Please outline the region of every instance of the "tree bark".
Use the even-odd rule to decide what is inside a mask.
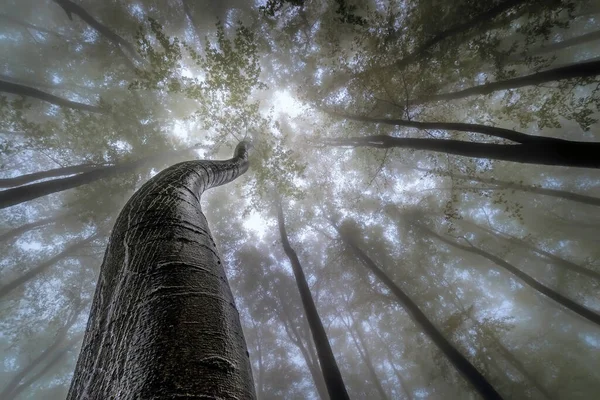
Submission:
[[[155,154],[133,161],[125,162],[108,166],[97,166],[93,170],[68,177],[50,180],[9,189],[0,192],[0,209],[5,208],[41,197],[51,194],[74,188],[97,181],[97,180],[109,178],[120,174],[132,171],[149,163],[167,159],[171,156],[183,154],[192,149],[185,149],[165,153]]]
[[[484,399],[502,399],[499,393],[495,390],[491,384],[443,335],[404,291],[390,279],[384,271],[380,269],[370,257],[360,249],[353,239],[339,230],[339,228],[335,227],[343,241],[353,252],[368,270],[370,270],[394,295],[400,304],[407,312],[413,320],[433,342],[448,360]]]
[[[0,178],[0,188],[7,188],[19,186],[39,180],[54,177],[76,174],[91,171],[97,168],[104,167],[100,165],[88,164],[80,164],[82,165],[77,165],[52,169],[26,174],[11,178]]]
[[[419,105],[432,102],[455,100],[477,95],[487,95],[502,90],[515,89],[528,86],[538,85],[544,83],[579,78],[594,77],[600,75],[600,61],[578,63],[544,71],[529,75],[511,79],[483,84],[459,91],[429,96],[408,101],[409,105]]]
[[[83,248],[88,244],[95,240],[100,236],[99,233],[95,233],[86,238],[68,246],[62,251],[53,257],[42,263],[6,284],[0,287],[0,300],[7,295],[13,290],[42,273],[58,262],[70,256],[75,252]]]
[[[64,99],[50,94],[37,89],[22,85],[0,80],[0,92],[4,92],[27,97],[32,97],[58,106],[85,111],[97,113],[105,113],[100,107],[76,102]]]
[[[225,161],[198,160],[179,163],[159,173],[140,188],[126,204],[115,223],[102,265],[82,348],[67,399],[112,399],[223,398],[256,399],[249,358],[239,317],[221,260],[200,205],[201,194],[207,189],[233,181],[248,170],[248,144],[242,141],[236,148],[233,158]]]
[[[349,398],[346,388],[332,350],[325,330],[315,305],[301,265],[296,253],[289,242],[286,230],[283,212],[280,200],[279,198],[277,202],[278,212],[278,225],[282,243],[285,252],[290,261],[306,315],[317,351],[320,364],[327,387],[328,393],[331,400],[344,400]]]
[[[383,135],[330,139],[323,143],[327,145],[343,147],[347,146],[354,147],[395,148],[407,148],[417,150],[424,150],[468,157],[508,161],[527,164],[562,166],[586,168],[600,168],[600,143],[592,142],[557,141],[552,139],[545,143],[527,143],[514,145],[510,144],[504,144],[482,143],[445,139],[411,138],[402,138]]]
[[[461,245],[433,231],[424,225],[418,224],[415,226],[441,241],[453,247],[475,254],[477,254],[489,260],[517,277],[520,281],[555,301],[559,304],[600,327],[600,314],[583,306],[564,296],[539,282],[529,275],[503,260],[485,251],[474,246]]]

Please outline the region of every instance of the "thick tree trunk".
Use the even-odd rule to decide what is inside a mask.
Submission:
[[[105,166],[90,164],[82,164],[71,166],[58,168],[26,174],[11,178],[0,178],[0,188],[6,188],[19,186],[43,179],[76,174],[91,171],[95,169],[104,167]]]
[[[407,312],[413,320],[433,342],[448,360],[484,399],[503,399],[500,395],[480,372],[451,344],[403,290],[390,279],[384,271],[380,269],[370,257],[359,248],[352,238],[342,232],[338,229],[340,236],[344,242],[354,253],[367,269],[371,271],[395,296],[400,304]]]
[[[469,142],[456,140],[417,138],[402,138],[383,135],[331,139],[325,142],[326,145],[346,147],[405,148],[420,150],[424,150],[468,157],[508,161],[529,164],[577,167],[588,168],[600,168],[600,143],[592,142],[557,141],[553,139],[545,143],[528,143],[513,145]]]
[[[544,83],[579,78],[594,77],[600,74],[600,61],[593,61],[574,64],[544,71],[529,75],[497,82],[493,82],[454,92],[439,94],[408,101],[409,105],[418,105],[431,102],[455,100],[477,95],[487,95],[502,90],[515,89],[528,86],[538,85]]]
[[[6,296],[13,290],[34,278],[35,277],[44,272],[58,262],[70,256],[78,250],[83,248],[90,243],[95,240],[101,235],[95,233],[85,239],[78,241],[67,247],[58,254],[21,275],[10,282],[0,286],[0,299]]]
[[[100,107],[76,102],[64,99],[50,94],[37,89],[22,85],[8,82],[0,80],[0,92],[9,93],[27,97],[32,97],[58,106],[97,113],[103,113],[104,111]]]
[[[301,265],[296,253],[289,242],[286,230],[283,212],[281,202],[277,201],[278,213],[278,225],[283,247],[286,254],[290,260],[302,302],[317,351],[321,368],[325,379],[329,396],[331,400],[340,400],[349,399],[346,388],[332,350],[325,330],[315,305]]]
[[[475,254],[477,254],[489,260],[517,277],[520,281],[555,301],[566,308],[595,324],[600,326],[600,314],[581,305],[555,291],[539,282],[529,275],[510,264],[500,258],[474,246],[461,245],[433,231],[424,225],[419,224],[415,226],[441,241],[453,247]]]
[[[27,232],[35,229],[49,224],[61,219],[66,216],[61,214],[54,217],[44,218],[30,223],[24,224],[16,228],[10,230],[0,235],[0,243],[10,240]]]
[[[239,317],[221,260],[200,207],[200,197],[205,190],[234,180],[248,169],[247,143],[241,142],[235,150],[234,158],[224,161],[190,161],[177,164],[156,175],[132,196],[121,212],[116,222],[104,257],[82,348],[67,399],[132,399],[213,398],[256,399],[251,368]]]
[[[81,173],[73,176],[36,183],[0,191],[0,209],[5,208],[25,202],[51,194],[74,188],[94,182],[98,180],[112,177],[117,175],[135,170],[150,163],[168,159],[169,156],[180,155],[191,149],[185,149],[165,153],[151,155],[138,160],[107,166],[99,166],[90,171]]]

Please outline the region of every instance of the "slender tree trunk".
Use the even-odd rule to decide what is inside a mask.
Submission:
[[[418,105],[431,102],[455,100],[477,95],[487,95],[502,90],[515,89],[528,86],[538,85],[544,83],[563,80],[581,78],[594,77],[600,75],[600,61],[593,61],[574,64],[544,71],[529,75],[497,82],[493,82],[454,92],[439,94],[416,99],[408,101],[410,105]]]
[[[386,400],[389,398],[383,387],[381,381],[378,376],[374,366],[363,335],[360,326],[356,322],[350,312],[350,318],[352,322],[351,326],[342,319],[347,328],[363,362],[367,368],[371,377],[371,379],[376,388],[376,389],[379,394],[381,399]],[[356,332],[356,335],[353,333]]]
[[[600,206],[600,198],[584,195],[562,190],[537,187],[508,181],[500,180],[493,178],[485,178],[473,176],[436,171],[417,167],[415,170],[426,172],[453,179],[457,179],[482,183],[497,186],[497,189],[493,188],[485,188],[488,190],[498,190],[507,189],[531,193],[564,199],[588,205]]]
[[[600,30],[595,31],[591,32],[573,38],[550,44],[534,49],[529,50],[527,54],[529,56],[535,56],[555,52],[571,47],[576,46],[590,42],[600,40]],[[515,56],[508,59],[511,61],[517,61],[520,57]]]
[[[221,260],[200,207],[200,196],[207,189],[233,181],[248,170],[247,142],[240,142],[231,160],[219,161],[198,160],[180,163],[164,170],[141,187],[126,204],[115,223],[102,265],[82,348],[67,399],[217,398],[256,399],[249,358],[239,317]]]
[[[553,139],[547,143],[527,143],[515,145],[470,142],[455,140],[419,138],[402,138],[383,135],[331,139],[325,142],[326,145],[343,147],[347,146],[354,147],[397,148],[407,148],[417,150],[424,150],[468,157],[508,161],[529,164],[564,166],[588,168],[600,168],[600,143],[594,142],[555,141]]]
[[[340,400],[349,399],[347,391],[324,328],[317,310],[299,260],[295,251],[289,242],[287,235],[282,207],[280,201],[277,202],[278,212],[278,225],[283,247],[286,254],[290,260],[302,302],[311,331],[315,344],[320,364],[327,387],[328,393],[331,400]]]
[[[523,240],[501,232],[494,229],[488,229],[471,222],[467,221],[468,224],[472,225],[485,232],[495,237],[500,240],[504,240],[521,247],[525,248],[538,255],[549,260],[556,265],[566,270],[580,274],[594,279],[600,281],[600,273],[583,267],[570,261],[564,259],[551,253],[537,247]]]
[[[495,390],[491,384],[443,335],[404,291],[389,278],[386,273],[381,270],[370,257],[357,246],[351,237],[343,233],[336,227],[340,236],[344,242],[353,252],[363,264],[370,271],[394,294],[400,304],[407,312],[416,324],[422,328],[424,333],[430,338],[439,349],[446,356],[448,360],[484,399],[502,399],[499,393]]]
[[[6,397],[3,398],[3,400],[13,400],[19,397],[22,392],[28,388],[39,379],[49,372],[57,364],[64,358],[65,354],[78,344],[81,340],[83,335],[77,335],[68,341],[60,350],[55,352],[53,356],[45,366],[37,373],[27,380],[21,384],[13,391]]]
[[[10,240],[27,232],[46,225],[50,224],[59,220],[66,217],[62,214],[52,217],[40,219],[36,221],[30,223],[24,224],[16,228],[10,230],[0,235],[0,243]]]
[[[371,328],[376,334],[382,346],[385,350],[388,361],[405,395],[408,400],[412,400],[413,398],[412,390],[410,390],[406,381],[400,372],[395,365],[394,358],[390,350],[389,346],[377,331]]]
[[[50,94],[37,89],[22,85],[0,80],[0,92],[9,93],[27,97],[32,97],[58,106],[97,113],[103,113],[104,111],[100,107],[76,102],[64,99]]]
[[[6,188],[18,186],[34,182],[38,180],[55,177],[70,175],[91,171],[95,169],[104,167],[100,165],[88,164],[80,164],[82,165],[77,165],[52,169],[28,174],[26,174],[11,178],[4,178],[0,179],[0,188]]]
[[[566,308],[595,324],[600,326],[600,314],[583,306],[564,296],[539,282],[529,275],[503,260],[502,259],[474,246],[470,246],[462,245],[438,234],[422,224],[419,224],[415,226],[441,241],[453,247],[475,254],[477,254],[489,260],[514,275],[522,282],[534,289],[550,298]]]
[[[78,250],[83,248],[90,243],[95,240],[101,235],[95,233],[85,239],[76,242],[68,246],[62,251],[53,257],[26,272],[10,282],[0,286],[0,300],[7,295],[13,290],[34,278],[35,277],[44,272],[58,262],[70,256]]]
[[[162,160],[166,160],[170,156],[183,154],[191,149],[185,149],[159,154],[155,154],[133,161],[107,166],[99,166],[90,171],[81,173],[73,176],[35,183],[5,190],[0,192],[0,209],[6,208],[11,206],[32,200],[51,194],[74,188],[94,182],[98,180],[112,177],[120,174],[129,172],[148,164]]]
[[[81,310],[79,307],[71,316],[63,327],[59,329],[52,344],[47,348],[37,357],[32,360],[18,372],[14,376],[0,393],[0,399],[8,399],[13,391],[18,388],[22,380],[36,368],[51,356],[55,354],[58,348],[62,345],[66,338],[69,330],[77,320]],[[81,335],[78,339],[83,336]]]
[[[69,0],[54,0],[65,12],[70,20],[72,20],[72,13],[79,17],[91,27],[112,43],[119,48],[121,47],[129,52],[132,57],[139,59],[134,46],[123,38],[114,32],[108,27],[97,20],[83,8],[77,4]]]

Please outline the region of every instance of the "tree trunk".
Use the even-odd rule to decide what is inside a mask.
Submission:
[[[77,335],[68,341],[59,351],[55,352],[53,356],[49,361],[40,371],[30,378],[21,384],[13,391],[6,397],[3,398],[3,400],[13,400],[17,398],[22,392],[28,388],[39,379],[51,370],[57,364],[62,360],[66,353],[72,349],[76,345],[81,341],[82,335]]]
[[[37,98],[38,99],[58,106],[97,113],[103,113],[104,111],[100,107],[76,102],[64,99],[50,94],[37,89],[22,85],[8,82],[0,80],[0,92],[10,93],[21,96]]]
[[[594,77],[600,75],[600,61],[593,61],[573,64],[520,77],[476,86],[459,91],[429,96],[408,101],[409,105],[418,105],[431,102],[455,100],[477,95],[486,95],[498,91],[518,88],[556,81],[579,78]]]
[[[241,142],[236,148],[233,158],[225,161],[198,160],[179,163],[159,173],[140,188],[126,204],[115,223],[102,265],[82,348],[67,399],[217,398],[256,399],[250,363],[239,317],[221,260],[200,207],[200,196],[207,189],[233,181],[248,170],[247,142]]]
[[[455,174],[448,172],[438,171],[415,167],[414,169],[420,171],[454,179],[483,183],[497,186],[497,188],[486,188],[486,190],[499,190],[506,189],[544,195],[568,200],[589,205],[600,206],[600,198],[579,194],[563,190],[552,189],[532,186],[491,178],[485,178],[459,174]]]
[[[95,233],[85,239],[75,242],[53,257],[42,263],[6,284],[0,287],[0,299],[6,296],[13,290],[37,276],[45,271],[58,262],[71,255],[75,252],[85,247],[86,245],[95,240],[100,236],[99,233]]]
[[[49,224],[61,219],[66,215],[62,214],[54,217],[44,218],[30,223],[24,224],[16,228],[10,230],[0,235],[0,243],[10,240],[27,232],[32,230]]]
[[[503,399],[500,395],[480,372],[451,344],[403,290],[398,286],[377,266],[373,260],[356,245],[352,238],[342,232],[336,227],[343,241],[356,255],[366,268],[372,272],[396,297],[399,303],[407,312],[416,324],[422,328],[424,332],[447,358],[448,360],[484,399]]]
[[[347,391],[324,328],[313,299],[301,265],[296,253],[289,242],[286,231],[284,217],[280,199],[277,200],[278,213],[278,225],[283,247],[286,254],[290,260],[302,302],[310,328],[317,351],[319,361],[327,387],[328,393],[331,400],[340,400],[349,399]]]
[[[5,208],[41,197],[51,194],[74,188],[94,182],[98,180],[112,177],[124,173],[132,171],[150,163],[168,159],[169,155],[170,156],[183,154],[191,149],[185,149],[159,154],[155,154],[133,161],[125,162],[108,166],[99,166],[90,171],[67,177],[27,185],[9,189],[0,192],[0,209]]]
[[[6,188],[19,186],[39,180],[49,178],[76,174],[91,171],[97,168],[104,167],[100,165],[86,164],[64,167],[22,175],[11,178],[4,178],[0,179],[0,188]]]
[[[337,146],[388,148],[407,148],[417,150],[425,150],[468,157],[508,161],[529,164],[563,166],[589,168],[600,168],[600,143],[592,142],[558,141],[552,139],[545,143],[528,143],[512,145],[470,142],[457,140],[418,138],[402,138],[383,135],[330,139],[324,143],[328,145]]]
[[[69,330],[77,320],[77,318],[82,310],[80,306],[70,317],[65,324],[57,333],[53,343],[40,354],[39,356],[32,360],[18,372],[14,376],[0,393],[0,399],[6,399],[11,398],[16,396],[11,396],[11,392],[15,391],[19,386],[22,380],[31,372],[42,363],[51,356],[55,354],[57,349],[62,345],[66,338]]]
[[[532,49],[527,52],[527,56],[535,56],[559,51],[560,50],[598,40],[600,40],[600,30],[589,32],[589,33],[574,37],[573,38],[550,44],[534,49]],[[517,61],[521,58],[516,56],[508,58],[511,61]]]
[[[382,346],[385,350],[388,361],[405,395],[408,400],[412,400],[413,398],[412,390],[410,390],[406,381],[400,372],[396,367],[392,353],[389,346],[377,331],[371,328],[375,333],[379,340]]]
[[[495,237],[500,240],[504,240],[521,247],[525,248],[538,255],[549,260],[556,265],[567,270],[598,280],[600,283],[600,273],[583,267],[570,261],[564,259],[551,253],[537,247],[523,240],[501,232],[496,230],[485,228],[469,221],[465,221],[469,224],[472,225],[485,232]]]
[[[555,301],[566,308],[595,324],[600,326],[600,314],[581,305],[555,291],[539,282],[529,275],[501,259],[483,250],[473,246],[462,245],[438,234],[421,223],[415,226],[441,241],[453,247],[475,254],[477,254],[489,260],[517,277],[520,281]]]
[[[361,331],[360,325],[356,323],[350,312],[350,318],[352,322],[351,326],[342,319],[347,328],[363,362],[367,368],[371,377],[371,379],[377,390],[382,400],[388,400],[388,396],[384,389],[375,369],[363,335]],[[353,333],[356,332],[356,335]]]

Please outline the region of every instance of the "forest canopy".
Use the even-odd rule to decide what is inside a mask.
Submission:
[[[64,399],[71,384],[106,249],[120,210],[143,184],[171,165],[190,160],[226,160],[248,146],[248,170],[233,181],[203,194],[202,205],[228,279],[245,337],[257,399],[329,399],[336,380],[351,399],[588,399],[600,392],[600,6],[594,0],[353,0],[173,1],[3,0],[0,15],[0,345],[0,399]]]

